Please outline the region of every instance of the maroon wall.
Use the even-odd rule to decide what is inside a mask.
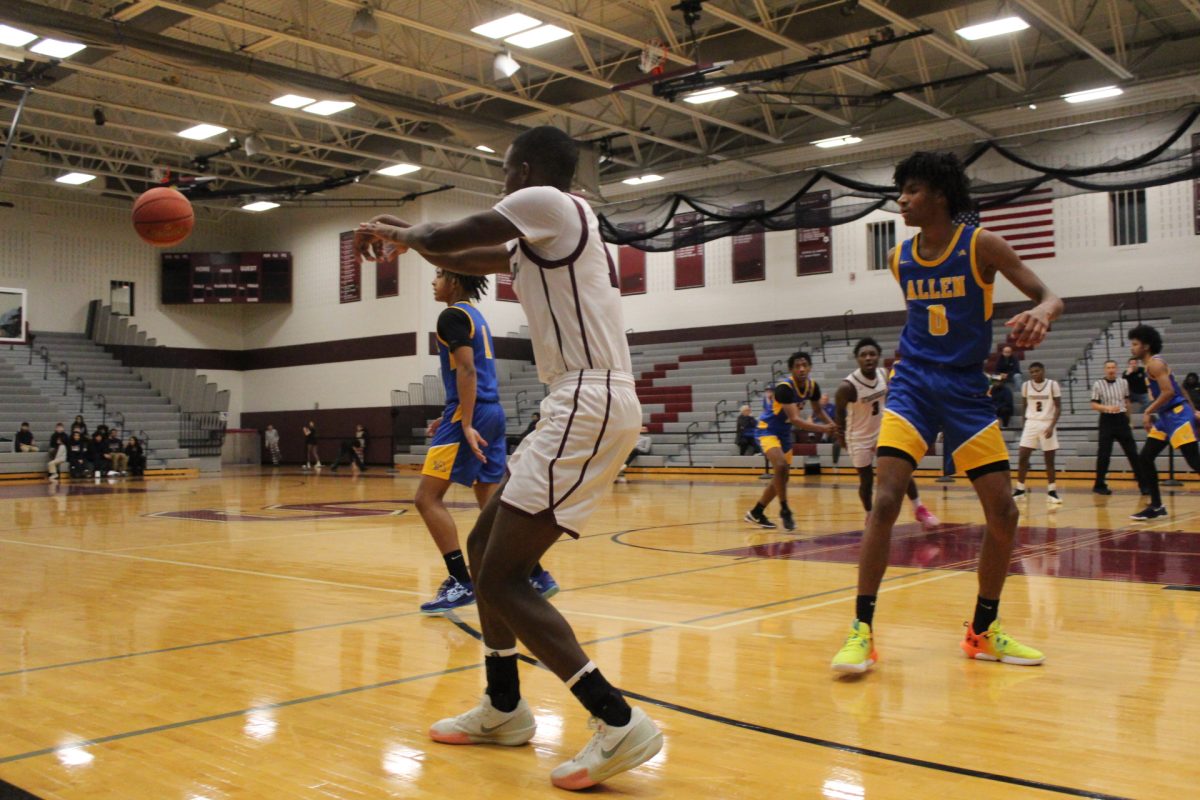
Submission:
[[[338,455],[342,441],[353,436],[356,425],[360,423],[366,427],[368,435],[367,464],[392,464],[391,441],[393,426],[404,435],[416,427],[423,427],[429,419],[440,415],[442,408],[438,406],[409,406],[393,408],[384,406],[376,407],[259,412],[243,412],[240,427],[264,431],[267,424],[272,424],[280,433],[281,458],[284,463],[303,463],[305,454],[302,427],[310,420],[316,423],[320,441],[318,446],[322,463],[330,464]],[[263,447],[264,460],[270,460]]]

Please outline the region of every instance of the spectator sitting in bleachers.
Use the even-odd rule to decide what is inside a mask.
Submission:
[[[99,434],[106,442],[110,435],[110,430],[108,426],[102,422],[93,432],[93,434]]]
[[[49,480],[58,480],[59,465],[67,462],[67,449],[70,441],[63,429],[63,423],[57,423],[55,431],[51,436],[48,450],[50,457],[47,467]]]
[[[13,451],[18,453],[37,452],[39,451],[28,422],[22,422],[19,429],[15,435],[14,446]]]
[[[89,435],[88,429],[85,423],[83,415],[77,415],[74,420],[71,427],[71,432],[79,431],[81,435],[86,441]]]
[[[756,454],[760,452],[756,434],[757,420],[748,404],[743,404],[740,410],[740,414],[737,419],[736,440],[739,450],[739,454],[743,456]]]
[[[107,441],[98,428],[93,434],[88,444],[87,459],[91,466],[94,477],[101,477],[102,473],[106,470],[109,463]]]
[[[64,430],[64,426],[61,422],[55,424],[55,430],[49,439],[48,451],[52,454],[56,452],[57,447],[66,445],[69,440],[69,434]]]
[[[997,376],[993,380],[989,392],[995,406],[998,419],[1002,428],[1007,428],[1014,411],[1014,395],[1005,382]]]
[[[1194,411],[1200,411],[1200,374],[1193,372],[1188,372],[1181,386],[1191,403]]]
[[[136,436],[130,436],[123,451],[127,458],[128,470],[130,475],[138,477],[143,475],[146,467],[147,461],[143,447]]]
[[[995,372],[1002,383],[1008,384],[1010,389],[1019,390],[1022,383],[1022,378],[1019,361],[1016,356],[1012,346],[1006,344],[1002,348],[995,365]]]
[[[105,440],[107,445],[106,462],[109,475],[126,473],[128,466],[128,457],[124,451],[124,443],[118,430],[114,428],[110,432],[109,437]]]
[[[92,472],[93,468],[89,458],[89,443],[83,437],[79,431],[75,429],[72,433],[67,446],[67,459],[70,473],[72,477],[85,477]]]

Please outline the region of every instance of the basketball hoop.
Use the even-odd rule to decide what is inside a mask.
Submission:
[[[667,59],[667,47],[659,38],[652,38],[643,49],[639,59],[639,68],[642,73],[653,75],[658,75],[662,73]]]

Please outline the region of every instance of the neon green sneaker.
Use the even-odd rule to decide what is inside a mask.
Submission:
[[[865,673],[878,659],[878,654],[873,645],[873,639],[870,625],[856,619],[852,624],[850,633],[842,647],[835,656],[830,666],[835,672],[854,673]]]
[[[967,630],[965,637],[960,646],[968,658],[1020,665],[1041,665],[1045,659],[1044,654],[1037,649],[1021,644],[1004,632],[997,618],[989,627],[987,631],[977,635],[969,622],[963,623]]]

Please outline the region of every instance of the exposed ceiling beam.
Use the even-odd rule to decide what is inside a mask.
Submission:
[[[966,52],[937,32],[919,40],[977,71],[985,71],[991,69],[987,64]],[[873,13],[906,32],[914,32],[922,27],[915,22],[895,12],[876,0],[860,0],[860,7]],[[986,77],[1014,92],[1021,93],[1026,90],[1023,86],[1005,75],[993,72]]]
[[[1039,22],[1059,35],[1117,76],[1125,80],[1133,80],[1136,76],[1085,38],[1051,12],[1045,9],[1034,0],[1011,0],[1015,5],[1026,11]]]
[[[858,70],[845,65],[831,67],[838,73],[844,75],[879,91],[894,92],[892,96],[929,114],[940,119],[952,120],[981,137],[990,138],[990,133],[966,120],[958,118],[905,92],[896,92],[885,83]],[[814,55],[815,51],[799,42],[715,5],[705,5],[705,12],[754,33],[780,46],[804,56]]]

